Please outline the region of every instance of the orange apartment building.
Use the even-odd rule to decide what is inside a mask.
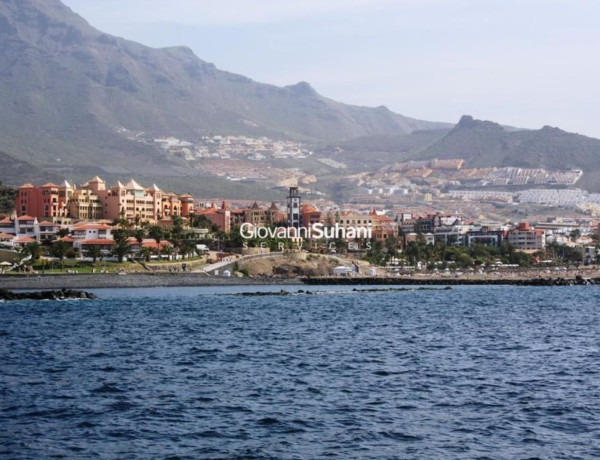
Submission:
[[[66,217],[82,220],[109,219],[124,218],[132,222],[136,220],[143,221],[157,221],[164,218],[174,216],[187,217],[194,212],[194,197],[190,195],[179,196],[173,193],[165,193],[155,185],[146,189],[132,179],[125,185],[119,181],[108,189],[104,180],[97,176],[77,189],[66,181],[60,186],[51,183],[38,187],[31,184],[25,184],[19,188],[16,203],[17,216],[27,215],[40,218],[57,218]]]

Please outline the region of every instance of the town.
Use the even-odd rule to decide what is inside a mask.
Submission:
[[[277,251],[299,251],[322,254],[334,254],[355,260],[366,260],[374,266],[396,271],[467,269],[474,270],[508,267],[588,265],[598,263],[598,240],[599,222],[590,217],[580,218],[551,217],[533,222],[478,222],[456,213],[436,213],[420,215],[407,211],[394,211],[378,208],[339,208],[327,202],[321,209],[314,203],[304,202],[298,188],[292,187],[280,203],[214,202],[203,201],[188,194],[180,195],[164,192],[155,184],[145,188],[133,179],[125,184],[118,181],[110,186],[97,175],[79,187],[65,181],[60,185],[49,183],[40,186],[27,183],[18,188],[13,214],[0,216],[0,242],[3,270],[27,270],[40,265],[40,260],[55,260],[61,268],[65,260],[75,261],[77,266],[96,264],[98,260],[122,262],[128,260],[148,263],[155,260],[177,262],[186,267],[185,261],[208,264],[232,257]],[[293,229],[320,228],[319,238],[301,233],[295,238],[257,229],[274,227]],[[368,233],[355,233],[357,228],[368,229]],[[344,231],[335,235],[326,229]]]

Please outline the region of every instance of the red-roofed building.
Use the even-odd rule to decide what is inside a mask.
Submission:
[[[37,218],[28,215],[24,215],[19,217],[15,220],[15,228],[17,236],[27,236],[35,239],[39,239],[39,226]]]
[[[0,232],[9,234],[16,235],[17,232],[15,226],[15,222],[10,219],[6,218],[1,220],[0,221]]]
[[[307,204],[303,204],[300,211],[301,215],[301,225],[305,227],[309,227],[314,224],[323,222],[322,213],[318,209],[311,205]]]
[[[35,186],[29,183],[22,185],[19,189],[15,203],[17,216],[29,215],[40,218],[46,218],[65,217],[67,213],[67,203],[70,195],[72,195],[72,187],[66,181],[60,186],[52,183],[48,183],[41,186]]]
[[[96,238],[98,239],[86,239],[74,240],[73,247],[77,249],[84,255],[91,247],[95,246],[99,248],[104,255],[109,255],[111,252],[114,245],[116,244],[114,240],[110,239]]]
[[[60,228],[60,224],[54,223],[46,220],[39,223],[39,237],[40,241],[50,241],[56,239],[56,235]]]
[[[71,232],[72,237],[77,240],[82,239],[86,240],[93,239],[112,239],[111,226],[104,224],[95,223],[80,223],[72,227]]]
[[[13,246],[16,247],[21,247],[26,245],[30,243],[34,243],[38,241],[34,238],[27,236],[21,236],[16,238],[13,241]]]
[[[204,209],[197,209],[194,214],[198,216],[203,216],[218,227],[221,231],[229,233],[231,229],[231,212],[228,207],[224,200],[220,208],[218,208],[213,204],[210,208]]]
[[[132,178],[125,186],[120,181],[108,189],[104,180],[96,176],[77,189],[66,182],[59,186],[51,183],[39,187],[31,184],[25,184],[20,187],[15,203],[18,216],[25,215],[30,215],[34,217],[50,219],[62,217],[85,220],[92,219],[107,219],[112,220],[123,217],[131,222],[138,221],[156,221],[168,216],[188,217],[194,208],[194,197],[190,195],[179,196],[173,193],[164,193],[155,185],[145,189]]]
[[[10,246],[12,246],[12,242],[15,238],[15,236],[14,234],[4,233],[0,233],[0,243]]]
[[[529,223],[521,223],[514,229],[508,231],[508,240],[509,244],[513,245],[516,249],[525,251],[530,250],[544,250],[546,245],[545,231],[531,228]]]

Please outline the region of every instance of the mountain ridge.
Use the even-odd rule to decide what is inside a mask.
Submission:
[[[140,135],[144,138],[166,135],[191,140],[210,133],[274,137],[332,145],[350,142],[360,147],[373,139],[384,154],[383,161],[396,161],[399,154],[402,158],[465,157],[471,166],[512,166],[586,169],[581,183],[591,190],[600,190],[600,141],[546,126],[539,130],[522,130],[464,116],[457,125],[418,120],[395,113],[383,106],[373,108],[344,104],[322,96],[306,81],[281,87],[256,82],[248,77],[221,70],[197,57],[190,48],[184,46],[153,48],[99,31],[59,0],[0,0],[0,108],[0,146],[5,164],[14,163],[15,181],[23,178],[24,164],[36,170],[82,179],[89,174],[105,174],[108,180],[117,176],[155,177],[161,173],[187,181],[186,176],[198,178],[202,175],[182,160],[166,156],[164,152],[149,143],[134,140]],[[371,160],[358,147],[352,152],[356,165]],[[196,192],[204,190],[199,180],[192,182]],[[393,150],[396,137],[400,153],[395,155]]]

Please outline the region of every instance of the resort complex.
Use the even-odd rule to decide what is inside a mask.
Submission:
[[[125,184],[118,181],[109,188],[103,179],[97,176],[78,187],[66,181],[59,185],[49,183],[39,186],[27,183],[18,188],[12,214],[0,216],[0,246],[6,250],[23,252],[30,244],[39,244],[52,254],[52,248],[59,244],[68,246],[70,257],[80,258],[101,257],[149,257],[163,255],[169,259],[180,259],[199,251],[213,250],[225,257],[229,253],[247,253],[257,247],[261,251],[302,250],[310,252],[345,254],[358,259],[365,258],[379,265],[415,265],[422,260],[431,264],[435,258],[425,250],[415,252],[414,248],[469,248],[469,258],[463,258],[463,265],[477,264],[476,248],[485,248],[489,257],[509,249],[528,256],[511,258],[518,263],[539,263],[566,254],[574,263],[596,263],[598,222],[590,218],[575,219],[549,218],[535,222],[478,222],[457,213],[437,213],[418,215],[412,212],[371,208],[343,209],[330,205],[320,207],[303,199],[297,187],[291,187],[280,203],[231,203],[224,200],[217,203],[198,199],[188,194],[181,195],[165,192],[156,185],[145,187],[132,179]],[[437,256],[439,263],[454,262],[452,249]]]

